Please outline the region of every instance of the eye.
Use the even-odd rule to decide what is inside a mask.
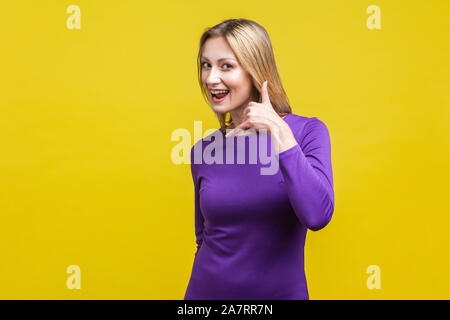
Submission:
[[[208,67],[209,63],[207,62],[201,62],[201,66],[202,68],[204,67]],[[234,67],[230,64],[226,63],[221,66],[229,66],[229,68],[224,68],[226,69],[230,69]]]

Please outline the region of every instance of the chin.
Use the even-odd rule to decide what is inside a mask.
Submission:
[[[211,105],[211,107],[215,112],[219,113],[224,114],[234,109],[229,107],[230,106],[225,106]]]

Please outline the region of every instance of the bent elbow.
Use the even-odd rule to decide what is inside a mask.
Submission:
[[[317,231],[322,229],[330,222],[331,218],[331,217],[327,219],[321,219],[319,220],[306,223],[306,227],[311,230],[313,231]]]
[[[305,224],[307,228],[313,231],[317,231],[322,229],[329,224],[333,215],[334,210],[334,206],[330,201],[328,208],[324,211],[322,215],[312,215],[310,219],[307,220]]]

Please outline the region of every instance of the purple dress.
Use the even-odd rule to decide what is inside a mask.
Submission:
[[[329,132],[325,124],[316,117],[309,118],[290,113],[283,118],[293,132],[298,144],[278,154],[276,174],[261,174],[261,167],[267,168],[272,164],[261,161],[260,154],[265,144],[266,155],[274,155],[269,134],[253,134],[241,136],[225,137],[220,130],[198,141],[191,150],[191,168],[195,191],[195,231],[197,248],[195,253],[192,271],[185,295],[184,300],[214,300],[225,299],[248,300],[253,299],[296,300],[309,299],[304,267],[304,247],[307,229],[316,231],[328,225],[334,210],[334,196]],[[207,152],[222,159],[224,163],[198,163],[197,152],[203,155]],[[215,148],[212,153],[208,147],[215,139],[222,140],[223,149]],[[258,153],[256,163],[250,160],[255,153],[250,141],[258,141]],[[238,153],[246,155],[244,163],[238,163]],[[227,150],[234,150],[233,154],[227,159]],[[245,144],[238,144],[236,139],[241,139]]]

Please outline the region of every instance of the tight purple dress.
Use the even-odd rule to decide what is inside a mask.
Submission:
[[[276,155],[271,146],[270,135],[254,133],[242,136],[226,137],[220,130],[198,141],[191,149],[191,169],[195,191],[195,232],[197,248],[195,252],[191,276],[184,296],[184,300],[250,300],[254,299],[269,300],[304,300],[309,298],[304,268],[304,248],[307,229],[316,231],[326,226],[331,219],[334,209],[334,196],[329,132],[325,124],[316,117],[309,118],[290,113],[283,118],[293,132],[298,144]],[[223,160],[222,163],[210,163],[198,158],[199,154],[203,157],[206,152]],[[267,150],[266,156],[275,155],[278,163],[276,172],[261,151]],[[209,148],[213,141],[222,141],[222,148]],[[271,167],[271,174],[262,174],[262,168]],[[257,142],[257,153],[253,147],[255,138]],[[231,156],[226,153],[233,149]]]

